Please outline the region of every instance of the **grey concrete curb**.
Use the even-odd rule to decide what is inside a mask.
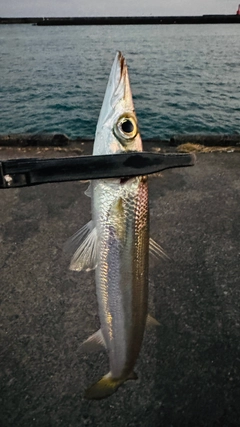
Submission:
[[[93,139],[82,138],[70,139],[66,134],[10,134],[8,135],[0,135],[0,147],[15,147],[19,148],[24,147],[66,147],[75,144],[73,145],[84,143],[93,143]],[[209,147],[240,147],[240,134],[200,135],[195,135],[188,134],[184,135],[175,135],[169,140],[163,140],[159,137],[155,138],[146,139],[142,142],[157,145],[170,145],[176,147],[187,143],[203,145]]]

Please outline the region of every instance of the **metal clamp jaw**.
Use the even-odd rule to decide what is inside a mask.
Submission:
[[[23,158],[0,161],[0,188],[10,188],[37,185],[47,183],[79,180],[100,179],[110,178],[127,177],[151,174],[170,168],[190,166],[194,165],[195,161],[195,156],[191,154],[180,154],[176,153],[162,154],[147,152],[129,152],[131,153],[99,156],[86,156],[44,159],[34,158]]]
[[[28,185],[25,174],[14,173],[10,175],[11,174],[4,174],[4,169],[3,162],[0,162],[0,189],[3,188],[9,188],[16,187],[27,186]]]

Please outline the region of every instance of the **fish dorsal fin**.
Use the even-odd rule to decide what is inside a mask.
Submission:
[[[98,330],[98,331],[93,334],[81,344],[80,348],[81,352],[95,352],[100,351],[104,349],[106,349],[106,345],[101,329]]]
[[[168,255],[165,252],[161,246],[151,238],[149,240],[149,253],[154,257],[158,259],[161,258],[170,260],[168,259],[170,259]]]
[[[97,264],[97,232],[95,227],[93,221],[90,221],[78,231],[73,236],[69,238],[64,247],[64,251],[73,255],[70,265],[70,270],[79,271],[85,270],[88,271],[96,268]]]

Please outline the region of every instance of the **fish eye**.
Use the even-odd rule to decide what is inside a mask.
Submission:
[[[134,128],[134,126],[131,120],[127,119],[126,120],[122,122],[121,127],[122,125],[122,130],[123,132],[128,134],[133,132]]]
[[[136,120],[134,117],[127,115],[122,115],[118,120],[113,130],[115,135],[121,143],[127,142],[133,140],[136,136],[138,133],[138,129],[137,125]]]

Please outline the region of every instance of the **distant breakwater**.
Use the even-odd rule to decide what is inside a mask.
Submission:
[[[0,18],[0,24],[32,24],[40,26],[79,25],[151,25],[168,25],[179,24],[179,25],[186,24],[227,24],[240,23],[240,15],[204,15],[200,16],[151,16],[109,17],[61,17],[52,18],[54,17],[39,18],[35,17],[15,18]]]

